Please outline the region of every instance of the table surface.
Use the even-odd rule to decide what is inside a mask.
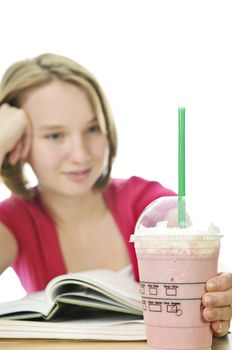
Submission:
[[[0,339],[0,349],[22,349],[29,350],[27,349],[40,350],[52,349],[63,350],[75,349],[78,350],[101,350],[131,350],[148,350],[146,342],[109,342],[79,341],[57,340],[33,340],[21,339],[17,340],[11,339]],[[212,350],[232,350],[232,335],[230,334],[225,337],[217,338],[213,338],[213,343]]]

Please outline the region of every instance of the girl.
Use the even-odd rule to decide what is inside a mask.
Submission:
[[[129,265],[133,268],[134,278],[138,280],[138,269],[133,245],[129,243],[129,238],[142,211],[150,202],[162,196],[176,195],[172,191],[164,187],[159,182],[145,180],[134,176],[127,180],[111,179],[110,175],[113,161],[116,155],[117,141],[115,126],[107,100],[100,86],[92,74],[79,64],[67,58],[51,54],[46,54],[14,64],[8,69],[2,80],[0,94],[0,159],[2,179],[12,192],[12,196],[0,204],[0,273],[11,264],[28,292],[44,289],[49,280],[59,274],[97,268],[104,268],[119,270]],[[203,314],[207,321],[211,321],[215,335],[223,335],[227,333],[232,313],[232,274],[220,274],[206,283],[207,292],[202,299],[205,306]],[[29,187],[24,173],[25,163],[31,165],[39,184],[33,188]]]

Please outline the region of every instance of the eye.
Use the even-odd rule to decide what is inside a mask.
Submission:
[[[46,136],[47,139],[55,140],[59,140],[59,139],[63,138],[64,135],[62,133],[57,132],[47,135]]]
[[[101,130],[99,125],[97,124],[90,126],[87,130],[88,132],[93,133],[100,132]]]

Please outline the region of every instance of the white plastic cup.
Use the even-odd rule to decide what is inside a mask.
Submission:
[[[151,350],[210,350],[212,343],[212,333],[210,324],[203,319],[202,312],[202,297],[205,292],[205,284],[207,280],[217,274],[217,267],[221,236],[209,233],[211,232],[193,234],[185,233],[185,229],[171,228],[164,228],[160,236],[154,227],[154,234],[151,234],[152,227],[150,233],[138,232],[131,236],[131,239],[134,243],[138,261],[144,319],[147,333],[147,341]],[[160,233],[161,228],[157,229]]]

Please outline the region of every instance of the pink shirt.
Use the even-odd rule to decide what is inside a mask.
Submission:
[[[13,267],[27,292],[37,291],[43,289],[52,278],[58,275],[67,273],[67,269],[63,258],[56,228],[52,219],[41,205],[37,196],[32,200],[24,200],[13,195],[0,203],[0,220],[14,235],[18,242],[19,252]],[[164,187],[160,183],[153,181],[148,181],[135,176],[126,180],[112,179],[104,190],[103,194],[106,204],[111,212],[118,227],[125,241],[130,257],[134,272],[135,277],[138,281],[138,268],[133,243],[129,243],[130,235],[133,233],[136,222],[143,209],[152,201],[162,196],[171,196],[176,194],[174,192]]]

